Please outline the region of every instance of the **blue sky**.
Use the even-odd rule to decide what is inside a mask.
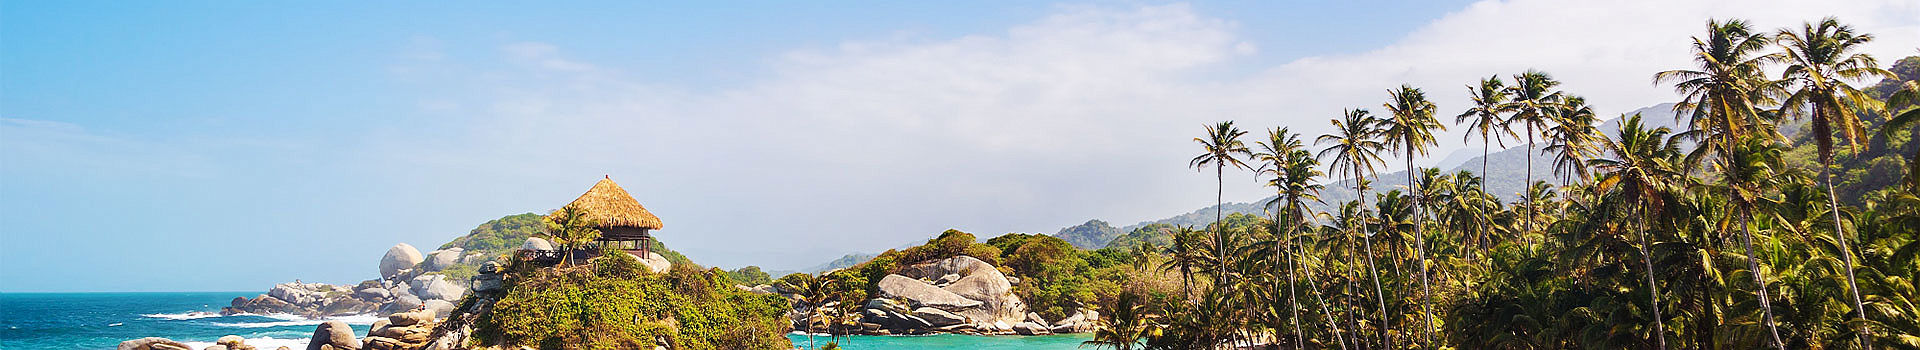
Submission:
[[[1604,115],[1667,101],[1672,94],[1647,82],[1652,72],[1685,65],[1685,42],[1708,17],[1742,16],[1770,28],[1831,14],[1883,37],[1871,50],[1888,60],[1912,53],[1920,28],[1915,2],[1758,4],[1691,2],[1235,1],[1184,3],[1103,2],[595,3],[556,8],[506,4],[265,4],[253,2],[0,2],[0,242],[0,291],[132,291],[257,290],[288,279],[348,283],[370,278],[384,249],[400,241],[430,249],[494,217],[557,208],[607,174],[667,221],[661,238],[704,264],[799,269],[851,252],[884,250],[954,227],[990,236],[1008,232],[1049,232],[1096,217],[1121,225],[1175,214],[1210,204],[1212,178],[1182,167],[1201,123],[1232,118],[1257,129],[1283,125],[1316,135],[1340,108],[1378,106],[1387,88],[1407,82],[1430,89],[1445,113],[1458,113],[1464,85],[1476,77],[1545,68],[1594,101]],[[1229,187],[1228,200],[1253,200],[1263,192],[1247,180]],[[1434,160],[1466,145],[1445,145]]]

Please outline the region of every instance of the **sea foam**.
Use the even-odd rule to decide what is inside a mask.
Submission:
[[[162,313],[158,314],[142,314],[143,317],[173,320],[186,320],[223,317],[223,316],[217,313],[198,311],[193,311],[193,312],[170,314],[166,314]]]

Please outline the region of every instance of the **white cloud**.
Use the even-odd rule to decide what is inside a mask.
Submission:
[[[460,132],[444,137],[393,137],[376,147],[397,150],[396,164],[408,164],[422,178],[493,176],[529,182],[557,207],[601,173],[610,173],[668,221],[664,239],[699,259],[727,266],[755,264],[796,269],[847,251],[884,249],[955,226],[990,236],[1008,231],[1045,232],[1097,216],[1121,224],[1182,212],[1211,203],[1213,178],[1183,168],[1202,123],[1232,118],[1252,129],[1281,125],[1316,136],[1343,107],[1379,108],[1387,89],[1405,83],[1428,89],[1445,113],[1457,113],[1465,101],[1462,87],[1480,77],[1539,68],[1557,75],[1569,90],[1589,97],[1606,114],[1671,100],[1669,89],[1650,84],[1652,72],[1685,66],[1687,37],[1699,33],[1707,17],[1743,17],[1764,28],[1792,25],[1830,13],[1882,38],[1870,50],[1888,60],[1911,54],[1920,27],[1915,2],[1744,2],[1682,3],[1643,1],[1581,3],[1527,0],[1477,3],[1426,25],[1387,47],[1359,54],[1309,57],[1235,78],[1214,74],[1264,52],[1245,38],[1296,33],[1244,33],[1232,20],[1203,17],[1184,4],[1132,8],[1062,7],[1057,14],[1001,32],[927,41],[900,39],[847,41],[835,47],[796,50],[773,58],[770,76],[735,88],[706,92],[653,83],[598,65],[566,58],[561,48],[531,41],[502,48],[517,69],[443,72],[441,80],[456,90],[424,94],[422,106],[492,106],[462,120]],[[1261,193],[1243,174],[1229,175],[1228,200],[1249,200]],[[445,171],[504,162],[520,165],[505,173],[452,175]]]

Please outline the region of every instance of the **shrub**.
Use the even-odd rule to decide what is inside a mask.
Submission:
[[[647,348],[662,342],[676,349],[791,349],[791,343],[783,336],[789,325],[784,319],[787,301],[779,296],[751,294],[720,283],[724,276],[695,268],[678,268],[666,274],[652,273],[627,254],[608,254],[585,266],[545,269],[516,265],[507,277],[507,289],[490,311],[475,322],[475,338],[482,343],[557,349],[602,349]]]

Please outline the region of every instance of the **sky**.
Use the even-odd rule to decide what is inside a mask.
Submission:
[[[1864,49],[1885,62],[1920,53],[1920,1],[1326,1],[1191,2],[622,2],[549,4],[467,3],[55,2],[0,1],[0,292],[163,291],[253,291],[288,281],[351,283],[375,277],[379,258],[396,242],[431,249],[497,217],[559,208],[604,176],[613,178],[666,223],[655,235],[701,264],[730,268],[801,269],[853,252],[873,252],[922,241],[952,227],[987,237],[1011,232],[1048,233],[1095,218],[1121,225],[1171,216],[1213,204],[1215,177],[1186,166],[1206,123],[1230,119],[1258,136],[1274,126],[1319,136],[1343,108],[1380,109],[1388,89],[1404,84],[1425,89],[1447,121],[1465,108],[1467,83],[1536,68],[1552,74],[1606,116],[1675,99],[1669,88],[1652,84],[1653,72],[1689,67],[1688,44],[1710,18],[1743,18],[1771,30],[1831,15],[1879,38]],[[1265,194],[1245,171],[1226,178],[1226,201],[1249,201]],[[1452,129],[1422,164],[1477,147]]]

